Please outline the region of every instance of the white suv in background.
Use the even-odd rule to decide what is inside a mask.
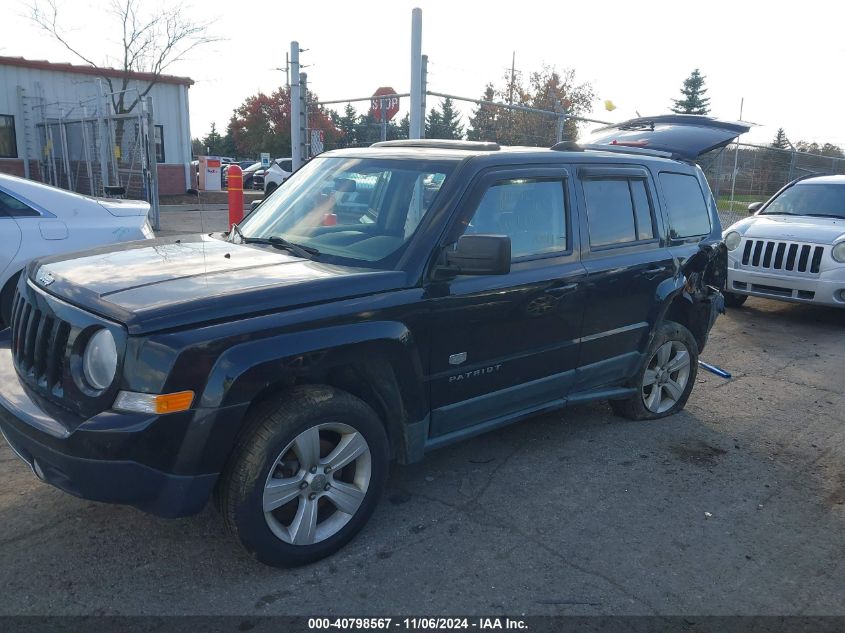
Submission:
[[[153,238],[154,234],[148,220],[149,204],[143,201],[115,199],[95,199],[26,179],[0,174],[0,331],[8,326],[15,287],[20,274],[31,259],[66,253],[120,242]]]
[[[728,249],[728,274],[726,304],[732,307],[740,307],[749,295],[796,302],[845,307],[845,175],[832,176],[809,176],[786,185],[766,203],[759,202],[749,205],[749,210],[756,214],[732,225],[722,234]]]
[[[269,195],[291,175],[292,171],[292,158],[277,158],[271,164],[265,173],[264,180],[264,188],[265,196]]]

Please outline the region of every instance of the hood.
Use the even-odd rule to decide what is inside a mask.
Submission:
[[[841,237],[845,237],[845,220],[841,219],[803,216],[769,215],[757,215],[745,219],[731,226],[725,233],[732,230],[737,231],[746,237],[823,244],[830,244]]]
[[[401,288],[405,282],[405,273],[325,264],[296,257],[285,251],[266,246],[232,244],[208,235],[165,238],[109,246],[75,255],[40,260],[30,271],[31,282],[57,297],[107,318],[124,323],[132,334],[248,315]]]
[[[705,116],[695,115],[662,115],[650,117],[643,117],[596,129],[582,142],[589,146],[618,145],[667,152],[681,159],[693,161],[706,152],[725,146],[742,133],[749,131],[751,125],[741,122],[724,121]]]
[[[150,204],[144,201],[134,200],[127,200],[108,198],[95,198],[96,202],[114,216],[120,217],[137,216],[148,216],[150,209]]]

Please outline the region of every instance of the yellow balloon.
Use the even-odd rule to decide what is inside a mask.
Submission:
[[[604,102],[604,106],[607,111],[612,111],[616,109],[616,107],[614,103],[610,100],[605,100]]]

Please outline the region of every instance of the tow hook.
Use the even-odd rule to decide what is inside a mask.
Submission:
[[[732,374],[729,372],[717,366],[706,363],[698,359],[698,364],[701,368],[706,370],[722,378],[727,379],[732,378]]]

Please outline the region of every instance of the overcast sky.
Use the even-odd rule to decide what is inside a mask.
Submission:
[[[195,79],[190,95],[192,136],[204,136],[213,120],[222,131],[233,109],[252,93],[270,92],[284,82],[285,55],[294,39],[309,50],[301,57],[312,89],[325,100],[367,96],[380,86],[391,86],[401,93],[409,90],[411,9],[418,5],[423,11],[423,52],[429,56],[429,89],[478,98],[489,80],[499,84],[516,51],[516,68],[528,72],[545,64],[576,69],[577,79],[593,83],[598,96],[592,114],[596,119],[622,120],[636,116],[665,113],[687,75],[697,66],[707,78],[713,116],[737,120],[742,97],[746,100],[742,119],[760,124],[744,140],[769,143],[781,126],[791,139],[845,144],[845,121],[843,117],[845,53],[845,3],[808,0],[796,3],[709,0],[701,3],[670,1],[575,2],[426,0],[292,1],[268,0],[235,3],[230,0],[205,0],[191,4],[196,19],[215,19],[211,32],[225,39],[196,51],[168,71]],[[109,0],[58,0],[72,40],[98,63],[119,52],[114,20],[103,11]],[[27,4],[20,2],[0,20],[0,54],[60,62],[76,62],[70,54],[25,18]],[[603,100],[611,99],[618,108],[612,113],[604,111]],[[155,7],[160,0],[142,0],[145,10]]]

